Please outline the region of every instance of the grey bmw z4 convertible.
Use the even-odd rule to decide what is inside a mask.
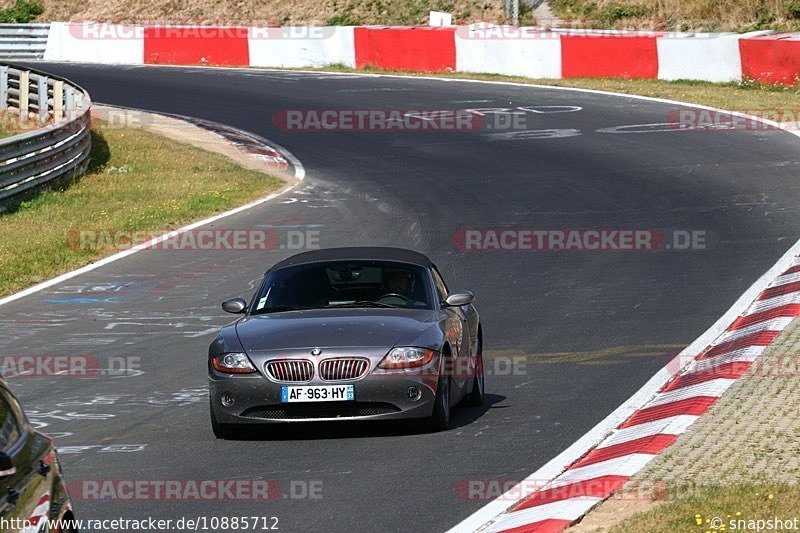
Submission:
[[[208,364],[210,384],[210,415],[214,433],[219,439],[241,435],[241,431],[259,424],[343,420],[421,419],[432,431],[449,428],[451,407],[459,403],[476,406],[484,402],[484,373],[481,324],[470,292],[450,292],[436,266],[424,254],[396,248],[365,247],[324,249],[302,253],[279,262],[267,271],[259,288],[249,303],[239,297],[224,301],[223,310],[243,316],[221,330],[210,346]]]

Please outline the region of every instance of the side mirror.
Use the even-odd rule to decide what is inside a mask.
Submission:
[[[474,301],[474,294],[469,291],[464,291],[460,292],[452,293],[448,295],[445,301],[446,306],[451,307],[457,307],[464,306],[470,304]]]
[[[241,314],[245,312],[247,308],[247,304],[245,300],[237,297],[238,298],[232,298],[227,300],[222,303],[223,310],[229,313],[236,314]]]
[[[3,452],[0,452],[0,478],[10,476],[16,474],[16,470],[13,464],[12,459],[9,455]]]

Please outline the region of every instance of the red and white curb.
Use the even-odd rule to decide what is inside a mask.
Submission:
[[[747,292],[721,320],[725,325],[720,332],[719,322],[698,340],[707,338],[712,331],[716,334],[712,341],[697,349],[696,342],[667,365],[659,374],[668,376],[647,401],[642,402],[620,423],[594,446],[571,463],[550,481],[535,488],[511,505],[500,498],[480,511],[450,531],[483,531],[495,533],[539,533],[561,531],[620,488],[652,459],[669,446],[715,403],[728,388],[751,367],[753,363],[800,313],[800,241],[784,257]],[[528,480],[537,480],[536,472]],[[491,517],[491,510],[501,510]]]
[[[48,519],[48,515],[50,511],[50,498],[49,494],[44,494],[38,501],[36,506],[31,513],[30,517],[26,521],[26,526],[19,533],[37,533],[41,531],[47,531],[47,527],[42,525],[42,522]]]

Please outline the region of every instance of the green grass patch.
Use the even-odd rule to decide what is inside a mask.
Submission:
[[[283,183],[279,178],[243,168],[227,158],[143,130],[101,127],[93,132],[93,145],[89,170],[81,179],[62,190],[43,192],[31,199],[12,206],[0,218],[0,295],[5,295],[99,259],[113,251],[98,249],[80,249],[70,237],[80,231],[132,231],[155,232],[172,229],[264,196],[280,188]]]
[[[790,521],[796,517],[800,517],[800,491],[796,485],[776,484],[749,484],[728,486],[705,486],[693,487],[691,491],[679,490],[676,498],[656,506],[650,510],[636,514],[624,520],[611,529],[611,533],[622,533],[646,531],[650,533],[725,531],[758,531],[757,521],[777,518]],[[761,530],[784,531],[788,529],[761,524]],[[734,523],[732,528],[731,521],[746,521]]]
[[[336,0],[332,3],[336,9],[336,13],[325,20],[325,25],[360,25],[367,24],[390,25],[418,25],[426,23],[430,11],[443,11],[452,13],[457,20],[467,20],[471,12],[469,3],[456,5],[453,0]]]
[[[28,23],[32,21],[37,17],[43,13],[43,6],[39,3],[34,1],[16,0],[15,4],[8,8],[0,9],[0,23]]]
[[[798,20],[797,0],[549,0],[556,17],[584,26],[602,28],[618,28],[622,27],[679,31],[732,31],[743,32],[757,30],[795,31],[800,28]]]

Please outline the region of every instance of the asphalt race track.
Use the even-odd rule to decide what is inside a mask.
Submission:
[[[711,325],[800,236],[800,142],[781,131],[646,131],[613,134],[608,128],[665,123],[674,105],[573,91],[460,82],[289,72],[36,64],[37,68],[67,77],[84,86],[97,102],[200,117],[257,133],[286,147],[305,165],[308,175],[297,189],[276,200],[218,222],[215,227],[318,231],[320,246],[391,245],[410,247],[429,254],[445,273],[452,289],[474,289],[484,325],[488,400],[486,408],[455,410],[455,429],[439,434],[420,433],[413,425],[343,425],[274,429],[247,441],[217,441],[211,433],[207,407],[206,350],[215,329],[231,320],[218,306],[228,296],[250,296],[264,269],[293,252],[145,251],[0,308],[0,350],[11,355],[91,354],[101,359],[141,357],[141,372],[114,377],[13,378],[12,382],[32,420],[56,437],[68,480],[133,480],[268,479],[280,482],[282,494],[268,504],[243,501],[75,501],[78,517],[276,516],[281,531],[443,531],[486,503],[461,499],[455,487],[467,479],[521,479],[563,450],[630,396],[671,357]],[[576,105],[571,112],[525,113],[531,130],[560,130],[513,137],[496,132],[293,132],[276,130],[272,115],[285,109],[453,109]],[[705,231],[707,249],[690,251],[606,252],[459,251],[450,243],[454,232],[467,228],[551,229],[590,228]],[[321,498],[303,498],[304,490],[321,482]],[[510,373],[505,361],[520,356]]]

